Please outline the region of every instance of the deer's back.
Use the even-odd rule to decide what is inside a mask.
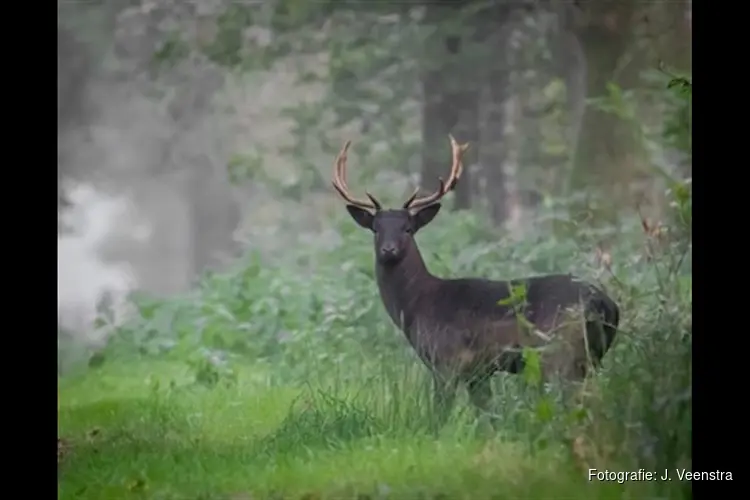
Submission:
[[[462,279],[442,280],[439,286],[435,286],[426,297],[432,304],[431,315],[441,324],[460,324],[475,321],[480,318],[495,320],[502,320],[515,315],[522,305],[520,301],[525,300],[524,315],[531,323],[541,327],[562,308],[585,304],[593,304],[600,307],[602,301],[614,304],[603,292],[596,287],[571,275],[556,274],[532,277],[507,281],[494,281],[482,279]],[[526,292],[511,298],[511,288],[524,287]]]

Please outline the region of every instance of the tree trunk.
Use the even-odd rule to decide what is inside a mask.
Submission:
[[[502,226],[508,218],[509,208],[505,172],[504,168],[506,159],[505,141],[506,135],[506,109],[505,104],[508,98],[509,82],[509,73],[507,69],[502,67],[492,69],[487,81],[487,94],[483,100],[482,135],[480,155],[480,161],[486,180],[486,194],[492,220],[498,227]]]
[[[593,184],[602,186],[615,184],[619,181],[626,180],[629,174],[629,161],[637,146],[632,124],[625,121],[612,113],[602,111],[593,106],[587,106],[583,116],[570,179],[570,189],[581,189]],[[608,95],[607,84],[616,81],[618,64],[631,39],[632,16],[634,11],[632,2],[619,2],[602,4],[587,4],[589,19],[585,26],[577,32],[587,62],[587,94],[589,98]]]
[[[579,139],[582,123],[586,108],[586,80],[587,70],[585,56],[580,42],[573,33],[564,30],[557,38],[559,54],[558,60],[560,64],[557,72],[562,76],[565,83],[566,95],[565,117],[567,157],[566,166],[570,165]],[[556,188],[561,187],[556,184]]]
[[[63,182],[74,174],[75,166],[70,160],[65,147],[60,146],[66,140],[65,133],[82,124],[87,111],[85,96],[86,87],[91,71],[91,62],[84,45],[79,42],[71,31],[59,25],[57,29],[57,39],[58,43],[57,52],[58,59],[57,74],[57,93],[58,97],[57,114],[58,145],[57,152],[58,209],[65,207],[69,204],[63,189]]]
[[[485,12],[481,25],[480,39],[485,46],[485,51],[490,57],[485,66],[487,72],[484,79],[485,91],[482,96],[480,121],[481,125],[481,141],[479,155],[479,160],[486,183],[485,194],[488,202],[491,219],[496,226],[502,227],[508,219],[510,204],[505,167],[507,157],[506,144],[507,105],[509,96],[511,70],[508,66],[509,61],[507,44],[508,30],[504,29],[510,19],[511,7],[498,2]]]
[[[199,275],[207,270],[215,271],[221,268],[230,258],[235,257],[239,249],[233,237],[233,233],[240,221],[239,209],[231,198],[230,188],[208,171],[197,168],[191,172],[188,199],[191,214],[192,268],[194,275]]]
[[[427,11],[424,22],[426,26],[436,30],[434,35],[427,38],[425,50],[426,67],[422,74],[423,104],[421,187],[426,191],[437,188],[438,178],[447,176],[451,157],[448,135],[453,134],[458,142],[476,142],[478,138],[478,91],[477,79],[468,75],[474,65],[466,50],[467,40],[473,30],[469,27],[459,34],[445,33],[442,25],[445,20],[456,16],[457,5],[433,4],[425,4]],[[466,167],[455,191],[455,209],[465,209],[471,207],[471,183],[469,171]],[[464,157],[464,165],[470,165],[476,154],[475,148],[469,150]]]

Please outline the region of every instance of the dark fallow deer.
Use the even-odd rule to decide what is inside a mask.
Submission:
[[[375,197],[367,192],[367,199],[356,199],[350,194],[346,179],[347,157],[350,141],[344,145],[334,164],[333,186],[347,203],[346,208],[356,223],[374,233],[377,283],[386,311],[433,374],[439,422],[443,422],[453,404],[458,383],[465,383],[472,402],[480,412],[488,409],[492,394],[490,376],[497,371],[520,373],[524,366],[523,348],[538,348],[540,365],[544,381],[554,376],[571,381],[581,381],[593,367],[598,367],[601,359],[613,342],[619,321],[619,310],[615,302],[599,289],[568,274],[556,274],[501,281],[473,278],[444,279],[430,274],[414,239],[415,234],[434,219],[441,207],[439,200],[455,187],[462,173],[462,156],[469,144],[459,145],[451,135],[452,165],[447,182],[440,178],[438,190],[427,196],[417,198],[418,188],[399,209],[384,209]],[[519,301],[514,298],[518,289],[525,291]]]

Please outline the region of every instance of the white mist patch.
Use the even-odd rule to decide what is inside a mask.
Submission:
[[[132,238],[144,241],[149,238],[149,228],[143,224],[133,224],[129,200],[124,197],[116,197],[102,192],[88,184],[77,184],[66,191],[72,205],[61,214],[62,221],[68,232],[58,236],[58,325],[76,339],[90,346],[102,344],[110,328],[96,328],[95,322],[99,305],[106,302],[111,309],[111,320],[116,324],[122,321],[127,313],[127,296],[137,285],[134,272],[129,264],[107,262],[102,259],[101,252],[102,246],[115,235],[119,236],[126,231]]]

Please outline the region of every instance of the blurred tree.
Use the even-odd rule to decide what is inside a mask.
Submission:
[[[524,187],[504,165],[524,146],[541,150],[538,130],[546,121],[563,128],[545,161],[541,153],[530,167],[525,157],[515,162],[526,170],[537,169],[544,178],[542,189],[553,192],[567,178],[569,189],[578,191],[593,184],[609,187],[630,179],[641,145],[632,121],[595,105],[585,107],[585,98],[631,97],[621,90],[634,84],[645,62],[633,55],[644,37],[635,29],[643,23],[639,19],[653,10],[668,19],[676,9],[684,14],[684,6],[642,4],[631,0],[616,2],[489,2],[481,0],[459,0],[451,2],[398,2],[362,0],[347,2],[308,2],[301,0],[280,0],[261,8],[228,2],[215,20],[214,36],[201,45],[203,52],[216,64],[242,70],[269,69],[281,59],[296,64],[300,83],[324,83],[328,89],[323,99],[289,107],[283,113],[292,119],[296,143],[284,152],[293,155],[305,181],[294,192],[328,187],[310,153],[313,149],[334,155],[342,140],[330,138],[331,130],[360,130],[368,140],[355,142],[354,151],[364,164],[391,165],[404,174],[412,170],[411,159],[419,151],[420,185],[426,190],[434,188],[438,177],[444,174],[449,149],[446,134],[477,144],[467,155],[466,164],[479,163],[483,192],[495,223],[503,224]],[[472,207],[472,190],[481,184],[469,178],[474,169],[467,168],[454,200],[456,208]],[[514,111],[514,117],[505,116],[511,99],[517,99],[514,110],[535,100],[544,111],[535,117],[525,111]],[[533,137],[508,143],[507,132],[520,118],[533,123],[517,134]],[[511,47],[508,34],[512,30],[526,32],[521,38],[522,47]],[[357,170],[361,182],[369,182],[378,173],[376,169]],[[250,31],[259,27],[270,32],[262,44]],[[552,17],[558,18],[554,35],[542,27]],[[315,55],[319,68],[312,68],[303,61],[305,55]],[[414,116],[419,113],[421,128],[414,127]],[[565,109],[550,101],[568,101]]]
[[[587,66],[587,97],[609,95],[608,84],[618,81],[621,57],[632,40],[633,22],[637,4],[632,0],[614,2],[581,2],[582,16],[575,31],[583,49]],[[616,115],[588,105],[584,113],[575,153],[570,188],[575,189],[584,188],[592,184],[605,185],[623,173],[628,167],[629,156],[635,147],[632,128]]]
[[[237,20],[217,17],[217,4],[209,2],[181,2],[173,0],[157,0],[150,2],[115,1],[106,2],[75,2],[59,6],[58,33],[58,134],[74,129],[78,135],[70,140],[58,141],[58,184],[79,169],[81,178],[99,174],[103,182],[113,182],[123,189],[139,190],[142,179],[163,180],[174,172],[184,172],[187,179],[186,189],[175,188],[189,205],[191,247],[194,273],[219,264],[216,254],[234,251],[233,232],[240,216],[239,209],[232,198],[230,185],[220,176],[225,170],[221,164],[221,145],[211,143],[212,138],[221,136],[220,132],[206,134],[204,128],[215,108],[212,100],[224,84],[225,71],[217,67],[213,60],[242,46],[241,30],[250,20],[240,16],[244,11],[230,10]],[[82,136],[97,128],[117,129],[124,142],[142,143],[144,152],[133,156],[141,161],[94,163],[69,158],[71,150],[81,149]],[[117,100],[91,99],[91,110],[87,109],[86,92],[89,86],[112,97],[126,95],[123,99],[130,104],[143,100],[150,104],[149,113],[126,116],[129,110],[117,108]],[[211,54],[212,47],[200,45],[205,34],[203,22],[209,16],[212,24],[224,22],[219,43],[224,53]],[[63,202],[64,194],[60,187],[57,201]],[[201,50],[189,51],[192,42]]]
[[[198,273],[208,270],[215,271],[232,258],[237,256],[239,246],[232,235],[240,222],[240,215],[238,206],[230,200],[219,204],[216,200],[226,200],[229,194],[228,183],[216,178],[217,174],[208,168],[195,168],[190,173],[187,184],[188,207],[192,224],[190,238],[193,270]],[[194,165],[210,165],[210,160],[198,157],[195,161]]]
[[[58,103],[58,130],[79,118],[83,113],[84,96],[88,77],[91,71],[91,62],[84,45],[80,43],[72,32],[66,28],[58,25],[57,30],[57,57],[58,61],[57,81]]]
[[[85,96],[86,85],[91,71],[91,62],[84,45],[79,42],[71,31],[62,26],[58,25],[57,30],[57,50],[58,68],[57,72],[58,114],[58,136],[66,130],[80,123],[86,113]],[[63,180],[73,174],[72,169],[73,165],[68,162],[64,150],[58,147],[57,177],[58,183],[58,208],[67,205],[63,188]]]
[[[286,0],[276,4],[271,24],[278,36],[272,53],[277,57],[294,50],[313,51],[317,48],[327,49],[330,56],[329,71],[331,94],[330,107],[337,113],[336,124],[341,126],[353,121],[361,121],[363,131],[376,138],[381,130],[388,133],[385,138],[402,161],[411,151],[397,129],[403,125],[400,108],[407,97],[418,97],[407,75],[412,71],[412,61],[417,61],[416,74],[421,94],[421,187],[430,190],[436,188],[438,177],[446,175],[447,162],[450,157],[448,134],[452,133],[461,142],[478,142],[478,100],[481,62],[473,53],[477,47],[478,24],[482,14],[476,9],[467,15],[464,10],[470,0],[437,3],[409,2],[360,2],[310,4],[299,0]],[[330,20],[335,25],[337,20],[347,20],[346,26],[331,28],[338,31],[325,41],[300,37],[303,28],[319,27]],[[468,208],[471,204],[471,183],[468,168],[456,193],[455,208]],[[478,151],[475,147],[466,157],[466,164],[474,162]],[[391,38],[393,24],[404,28],[396,39]],[[372,84],[390,89],[390,97],[373,88]],[[283,38],[290,33],[297,35],[296,39]],[[415,44],[408,44],[409,37],[414,36]],[[329,144],[331,151],[338,145]],[[402,71],[393,72],[394,67]]]
[[[453,134],[459,142],[476,143],[479,139],[479,118],[478,114],[479,98],[479,65],[471,50],[477,38],[480,19],[478,15],[461,16],[461,8],[468,2],[456,2],[451,4],[427,3],[422,25],[427,33],[422,50],[422,69],[421,73],[422,103],[421,187],[427,191],[436,189],[440,177],[445,177],[450,152],[448,134]],[[456,189],[455,208],[464,209],[471,207],[471,182],[469,169],[465,169],[461,181]],[[475,146],[464,158],[465,164],[470,164],[477,154]],[[462,19],[463,23],[455,22]]]
[[[486,183],[485,193],[489,207],[490,215],[494,223],[499,226],[506,221],[510,208],[510,200],[504,168],[507,151],[505,147],[506,120],[505,105],[509,97],[511,68],[508,67],[507,34],[502,28],[506,25],[511,14],[511,7],[502,3],[497,2],[481,15],[481,22],[478,27],[478,36],[483,49],[487,56],[484,61],[476,61],[487,69],[486,73],[481,75],[486,91],[482,97],[481,105],[483,109],[481,124],[481,139],[479,157]]]

